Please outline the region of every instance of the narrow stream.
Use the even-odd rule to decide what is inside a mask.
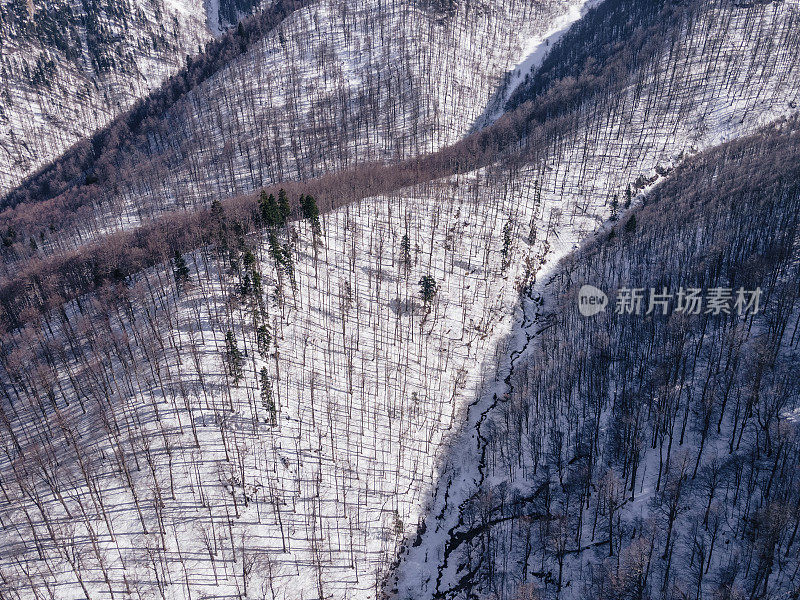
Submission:
[[[460,577],[458,581],[447,581],[447,574],[452,553],[465,541],[471,538],[474,532],[464,529],[464,509],[480,493],[486,477],[486,458],[488,439],[482,434],[482,427],[493,410],[508,399],[513,392],[513,376],[518,362],[542,330],[543,306],[542,293],[535,291],[540,286],[533,286],[530,292],[521,298],[517,320],[511,335],[511,350],[493,391],[489,390],[482,394],[468,407],[466,424],[456,444],[448,450],[449,455],[433,500],[433,506],[419,530],[415,540],[402,553],[395,577],[400,592],[409,592],[413,589],[415,599],[427,598],[436,599],[446,598],[459,590],[463,582],[468,580],[470,573]],[[435,564],[440,551],[442,559]]]

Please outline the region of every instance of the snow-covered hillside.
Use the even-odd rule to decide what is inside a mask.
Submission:
[[[18,242],[5,251],[7,261],[77,245],[113,230],[129,228],[167,210],[207,205],[212,199],[250,192],[266,182],[308,178],[370,160],[414,156],[460,139],[493,110],[489,99],[502,92],[500,74],[524,57],[526,41],[550,30],[547,17],[524,19],[527,4],[510,2],[480,12],[472,4],[432,21],[430,12],[400,4],[382,11],[370,6],[344,11],[319,3],[298,11],[244,55],[177,103],[163,120],[147,128],[147,138],[113,158],[118,167],[95,186],[79,186],[52,200],[54,211],[64,204],[81,208],[79,220],[66,214],[53,229],[31,207],[4,212],[2,226],[16,229]],[[663,167],[707,145],[733,137],[796,109],[800,87],[796,64],[800,49],[792,34],[798,23],[798,2],[745,5],[727,0],[664,8],[664,17],[629,40],[613,37],[635,31],[636,19],[654,11],[628,11],[625,1],[605,2],[585,17],[596,25],[562,37],[567,49],[561,87],[548,92],[557,115],[535,130],[527,143],[534,169],[559,169],[564,177],[579,178],[587,188],[571,188],[582,194],[623,195],[642,167],[648,172],[661,162]],[[601,65],[582,61],[579,49],[597,38],[602,40],[608,60]],[[627,29],[612,26],[617,14],[633,14]],[[529,26],[529,31],[507,27],[519,17]],[[37,250],[30,250],[28,237],[37,237]],[[571,98],[559,106],[558,93]],[[512,117],[508,139],[514,138]],[[585,153],[590,144],[597,152]]]
[[[274,239],[289,251],[278,268],[268,235],[245,240],[254,257],[233,248],[217,257],[207,250],[186,257],[191,271],[186,291],[176,295],[170,271],[145,273],[114,307],[94,300],[82,319],[69,308],[66,321],[54,315],[47,345],[62,343],[80,327],[82,343],[59,358],[55,372],[43,363],[17,380],[28,391],[11,405],[13,428],[2,469],[20,480],[3,488],[14,500],[3,508],[5,557],[0,567],[9,590],[51,587],[63,598],[80,592],[81,577],[90,597],[112,591],[177,598],[244,593],[275,598],[377,598],[402,537],[415,530],[435,473],[435,460],[477,388],[491,378],[499,341],[510,326],[510,310],[523,283],[527,228],[515,224],[536,221],[536,204],[502,203],[501,187],[484,174],[343,208],[324,217],[316,249],[309,223],[293,225]],[[53,392],[40,433],[28,429],[36,396]],[[16,452],[59,455],[58,463],[20,466]],[[438,291],[427,303],[420,295],[420,279],[432,276]],[[536,189],[508,189],[509,197],[537,199]],[[231,341],[243,355],[238,371],[230,367]],[[85,535],[94,539],[91,549],[82,544]],[[43,544],[38,556],[32,541]],[[6,376],[16,371],[7,361]]]
[[[609,105],[590,95],[570,118],[532,130],[530,164],[520,167],[512,176],[522,181],[540,181],[543,205],[540,236],[552,229],[548,240],[550,264],[567,255],[579,241],[602,225],[607,218],[624,209],[627,199],[658,181],[689,156],[723,142],[754,132],[761,125],[794,112],[800,89],[797,72],[768,66],[771,59],[776,65],[791,61],[786,55],[796,53],[798,40],[793,37],[783,44],[788,28],[800,18],[800,4],[742,6],[723,2],[706,4],[674,24],[683,36],[667,38],[666,46],[651,45],[652,62],[643,68],[646,77],[637,70],[615,80],[613,100]],[[400,597],[433,597],[457,586],[458,579],[470,573],[462,556],[447,563],[450,528],[458,528],[465,513],[452,509],[476,494],[481,447],[474,444],[475,426],[486,418],[484,412],[494,405],[494,395],[508,393],[502,381],[479,397],[462,427],[462,437],[442,466],[442,477],[433,491],[434,501],[425,529],[404,557],[396,583]],[[526,301],[515,316],[516,325],[508,342],[511,349],[499,366],[503,378],[538,327],[534,320],[538,302]],[[538,281],[547,280],[548,267],[538,273]],[[715,61],[707,60],[708,47],[714,47]],[[752,40],[752,48],[743,52],[743,40]],[[767,39],[782,40],[778,47],[770,44]],[[754,79],[764,82],[762,86],[752,86]],[[464,552],[478,552],[471,545]],[[519,574],[509,568],[512,578]]]
[[[24,178],[58,156],[78,140],[94,132],[154,89],[185,64],[186,55],[195,54],[211,36],[238,21],[233,17],[247,15],[261,3],[249,0],[206,2],[190,0],[82,0],[75,2],[64,0],[15,0],[0,4],[0,80],[3,90],[0,103],[0,196]]]
[[[230,64],[149,122],[131,144],[93,168],[100,176],[97,187],[77,186],[52,201],[85,206],[78,233],[62,220],[59,229],[60,245],[79,236],[82,242],[114,229],[128,228],[166,210],[207,206],[213,199],[251,192],[274,181],[305,179],[372,160],[395,160],[419,155],[453,143],[467,134],[508,70],[519,61],[528,38],[548,29],[550,22],[581,2],[533,2],[526,0],[454,4],[452,10],[407,0],[392,2],[341,2],[322,0],[297,11]],[[9,227],[16,218],[14,210],[2,215]],[[30,203],[43,202],[38,189]],[[18,232],[29,227],[20,223],[13,225]],[[115,165],[113,171],[104,167],[109,161]]]
[[[796,162],[798,123],[793,119],[742,140],[696,157],[636,202],[645,204],[610,223],[598,237],[542,275],[523,302],[497,382],[472,404],[463,427],[443,461],[436,499],[423,527],[409,538],[393,586],[399,598],[471,598],[493,593],[499,598],[780,598],[796,587],[800,556],[796,536],[800,523],[796,466],[800,450],[797,424],[800,303],[797,286],[800,245]],[[696,285],[705,296],[714,287],[763,291],[759,304],[715,313],[705,303],[697,314],[680,314],[673,297],[667,313],[646,315],[648,290],[676,292]],[[578,313],[578,289],[588,283],[601,286],[611,297],[605,312],[588,318]],[[646,296],[640,313],[618,313],[617,300],[629,287],[641,287]]]
[[[96,172],[114,178],[81,185],[69,226],[27,213],[11,236],[15,210],[3,215],[4,272],[32,264],[31,298],[39,288],[39,259],[64,253],[82,265],[70,249],[149,220],[167,210],[213,205],[202,223],[205,245],[181,256],[176,234],[117,252],[175,254],[173,261],[108,285],[63,305],[49,296],[47,312],[27,306],[1,337],[0,462],[0,592],[13,598],[179,598],[228,597],[282,599],[438,598],[457,585],[485,538],[460,525],[485,516],[472,502],[491,466],[490,484],[521,475],[505,439],[475,425],[523,432],[511,413],[494,410],[508,389],[505,376],[537,329],[538,295],[557,262],[691,156],[794,112],[800,91],[800,1],[743,3],[726,0],[655,4],[642,22],[632,0],[607,0],[583,17],[595,24],[577,36],[559,32],[567,75],[526,98],[538,80],[514,73],[515,64],[539,64],[538,44],[586,5],[582,2],[336,2],[321,0],[293,13],[277,29],[171,106],[161,121],[149,122],[139,138]],[[465,175],[454,153],[452,175],[340,207],[323,215],[316,231],[307,199],[289,198],[301,221],[248,233],[275,216],[254,204],[241,220],[216,200],[256,190],[269,182],[300,181],[374,160],[394,161],[441,149],[486,123],[512,94],[519,111],[497,118],[495,161]],[[514,566],[503,565],[502,599],[516,591]],[[581,52],[601,39],[604,64],[583,61]],[[334,205],[339,189],[325,189],[322,179],[320,206]],[[480,495],[490,516],[500,496]],[[458,554],[447,547],[453,531],[462,536]],[[516,386],[520,404],[532,385]]]

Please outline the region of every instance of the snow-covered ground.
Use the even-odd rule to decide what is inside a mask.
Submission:
[[[541,215],[532,225],[537,242],[522,259],[530,272],[521,276],[527,285],[513,304],[509,304],[509,316],[513,325],[505,334],[499,347],[493,372],[486,378],[469,404],[455,434],[439,459],[438,481],[430,491],[424,528],[409,535],[403,548],[400,565],[389,586],[398,598],[429,598],[454,586],[462,574],[460,563],[442,557],[452,532],[463,517],[458,509],[483,485],[486,468],[480,427],[499,399],[509,394],[509,380],[513,374],[515,364],[523,357],[541,324],[536,318],[546,297],[548,280],[557,271],[558,261],[573,252],[588,233],[596,228],[606,209],[603,195],[594,195],[593,199],[582,206],[547,191],[549,186],[544,185]]]
[[[569,6],[569,10],[553,21],[549,28],[542,32],[538,32],[526,41],[522,53],[522,58],[507,75],[496,97],[492,102],[489,114],[478,122],[483,126],[489,125],[498,119],[504,112],[505,105],[519,86],[535,73],[551,49],[564,35],[570,28],[575,23],[591,9],[601,4],[603,0],[579,0]]]
[[[44,2],[30,2],[29,16],[18,23],[13,17],[10,4],[5,8],[7,19],[0,22],[0,44],[3,58],[2,81],[3,95],[0,99],[0,195],[4,194],[28,176],[60,155],[76,142],[98,130],[156,88],[185,64],[185,56],[195,54],[215,34],[219,34],[219,1],[161,0],[82,3],[68,0],[48,0]],[[41,60],[53,61],[53,68],[35,85],[29,79]],[[92,57],[96,55],[103,64],[99,66]]]
[[[540,228],[552,223],[550,264],[567,254],[610,216],[609,207],[614,194],[622,206],[627,188],[646,190],[662,179],[664,174],[687,156],[748,133],[771,121],[794,112],[795,101],[786,100],[800,96],[800,82],[796,73],[769,68],[769,60],[782,64],[787,54],[796,51],[782,47],[756,59],[749,51],[742,52],[743,40],[752,40],[755,48],[770,36],[766,32],[785,19],[798,19],[798,3],[790,7],[773,5],[756,11],[738,10],[731,16],[714,7],[685,34],[700,45],[681,44],[676,73],[656,65],[643,89],[633,84],[623,91],[618,111],[598,112],[589,105],[568,133],[563,129],[555,134],[561,136],[548,150],[539,152],[545,161],[523,168],[518,175],[521,179],[541,181],[545,208]],[[538,274],[532,298],[525,298],[516,310],[513,327],[494,384],[485,388],[470,407],[460,433],[441,468],[441,478],[435,489],[423,536],[408,548],[397,573],[399,597],[427,598],[454,587],[464,572],[456,571],[464,564],[446,563],[446,545],[461,516],[456,509],[476,492],[484,477],[479,468],[483,447],[478,442],[478,426],[499,396],[509,392],[505,379],[513,371],[512,364],[521,358],[537,328],[536,316],[550,270],[547,264]],[[718,57],[726,57],[733,70],[704,59],[709,37],[700,35],[725,15],[731,22],[727,31],[711,38]],[[752,87],[752,82],[759,71],[764,73],[763,86]],[[672,99],[656,110],[659,97]],[[634,507],[646,511],[647,503],[643,500]]]
[[[771,446],[758,435],[778,435],[791,465],[797,457],[797,378],[792,376],[798,357],[797,261],[790,258],[774,271],[771,306],[761,308],[764,320],[721,319],[671,345],[667,328],[620,320],[600,324],[576,315],[575,294],[582,283],[598,283],[608,291],[632,284],[631,276],[646,277],[638,285],[666,277],[696,277],[703,252],[738,243],[747,233],[746,219],[758,222],[758,201],[768,206],[783,194],[737,180],[727,187],[714,180],[730,181],[732,170],[756,176],[744,157],[778,145],[770,129],[749,144],[712,153],[694,165],[704,176],[690,179],[677,196],[666,195],[646,216],[669,209],[669,198],[691,212],[685,201],[703,193],[714,199],[715,187],[759,198],[732,219],[726,193],[693,214],[688,227],[678,218],[656,245],[651,222],[649,239],[641,244],[600,242],[560,265],[542,268],[530,295],[524,296],[494,385],[486,387],[469,409],[463,428],[444,459],[433,505],[418,537],[410,537],[395,582],[399,598],[469,598],[491,589],[498,597],[597,598],[601,580],[615,590],[636,589],[635,581],[652,556],[651,586],[669,586],[678,594],[690,589],[711,596],[723,585],[741,595],[756,575],[753,546],[760,552],[758,560],[780,562],[763,581],[764,592],[753,597],[782,597],[776,592],[793,588],[798,557],[791,526],[769,546],[769,533],[749,531],[751,519],[766,531],[780,521],[770,513],[780,504],[768,495],[771,484],[793,487],[791,469],[776,474]],[[763,377],[787,382],[778,392],[764,384],[762,403],[775,409],[745,433],[738,409],[742,391],[754,385],[752,349],[765,347],[775,352]],[[627,468],[626,493],[616,477],[624,471],[618,448],[624,425],[626,389],[639,411],[633,434],[642,443],[632,471]],[[711,399],[714,427],[700,434],[703,410],[695,404],[714,387],[718,377],[732,383],[737,410],[725,412],[725,400]],[[598,525],[608,484],[619,489],[613,531],[621,531],[619,548],[609,550],[610,530]],[[676,419],[662,432],[650,420],[652,401],[674,394]],[[694,358],[680,384],[659,378],[658,369],[681,363],[673,357],[677,349]],[[666,502],[675,492],[681,500],[673,537],[666,537]],[[758,482],[740,493],[735,465],[751,461],[757,465],[747,476]],[[567,523],[565,563],[556,564],[560,517]],[[535,496],[543,481],[551,481],[561,500],[551,503]],[[595,352],[609,376],[592,377],[587,356]],[[655,339],[658,343],[644,351],[631,342],[631,331],[641,331],[640,343]],[[783,330],[768,326],[776,312],[784,312],[789,327]],[[592,480],[585,507],[573,492]],[[785,190],[786,214],[792,214],[797,195]],[[684,227],[688,240],[700,233],[695,244],[670,235]],[[790,144],[797,131],[784,123],[774,128],[795,132],[779,143]],[[749,356],[727,362],[722,370],[714,357]],[[721,155],[737,166],[723,171]],[[725,277],[734,270],[720,269],[712,277]],[[789,238],[797,256],[800,237]],[[647,382],[633,396],[634,381]],[[564,240],[577,239],[566,227]],[[570,253],[555,247],[553,257]],[[546,506],[548,520],[537,519]],[[777,152],[762,165],[771,165]]]
[[[326,214],[316,260],[309,227],[301,223],[293,250],[296,290],[284,272],[282,302],[276,298],[277,277],[265,238],[256,253],[265,281],[268,323],[275,341],[266,357],[253,350],[252,304],[230,301],[239,280],[205,265],[202,255],[194,256],[203,276],[191,275],[195,285],[161,321],[171,325],[156,335],[166,347],[162,377],[115,400],[117,417],[132,423],[131,444],[147,443],[152,467],[132,474],[144,517],[156,529],[145,535],[131,487],[112,466],[104,465],[98,484],[104,504],[115,509],[111,529],[97,513],[90,520],[114,588],[124,588],[123,573],[143,590],[162,578],[167,599],[241,593],[245,577],[239,569],[252,558],[257,566],[247,577],[249,590],[273,589],[275,598],[376,598],[402,538],[416,529],[436,474],[436,457],[460,422],[466,404],[492,375],[499,341],[507,333],[527,262],[529,223],[539,221],[535,190],[529,187],[508,190],[510,202],[501,206],[499,190],[481,174],[446,183],[430,192],[417,191],[390,198],[375,198]],[[72,397],[71,407],[59,407],[94,455],[112,455],[119,439],[82,413]],[[5,530],[5,544],[37,565],[21,510],[36,510],[22,500],[3,509],[2,518],[18,525]],[[241,383],[225,383],[221,359],[228,329],[247,356]],[[51,559],[49,581],[60,581],[63,598],[81,589],[67,562]],[[278,414],[278,425],[271,426],[260,400],[259,380],[262,366],[268,370]],[[426,310],[420,295],[420,278],[426,274],[435,278],[439,292]],[[98,590],[104,589],[99,565],[87,558],[83,572]],[[151,573],[147,552],[160,545],[164,566]],[[46,504],[52,517],[67,524],[63,507],[52,495]],[[67,505],[89,494],[84,486],[69,487]],[[209,531],[218,553],[213,562],[204,548]],[[2,573],[23,575],[8,558],[0,564]],[[507,223],[512,237],[504,270],[503,249]],[[402,236],[408,233],[410,265],[403,263]],[[75,456],[64,458],[64,470],[74,466]],[[187,400],[175,402],[179,387]],[[134,326],[120,325],[132,338]],[[154,286],[159,279],[153,272],[147,277]],[[49,532],[37,524],[39,538]],[[158,534],[159,518],[167,534]],[[164,506],[151,508],[158,497]]]
[[[347,1],[321,0],[299,10],[247,52],[174,105],[148,137],[148,143],[127,157],[121,172],[126,174],[118,186],[107,190],[103,201],[94,202],[95,221],[87,220],[82,239],[113,229],[125,228],[162,211],[208,204],[214,199],[247,193],[274,182],[310,178],[373,160],[391,161],[426,154],[463,139],[500,85],[504,74],[517,63],[527,41],[569,11],[574,2],[507,0],[478,7],[458,2],[453,13],[441,14],[416,2]]]
[[[322,2],[297,12],[272,35],[175,106],[153,140],[164,147],[149,160],[138,154],[126,167],[131,175],[93,207],[93,218],[84,220],[79,239],[90,239],[97,233],[129,228],[165,210],[208,204],[212,199],[250,192],[269,182],[308,178],[370,160],[393,159],[417,155],[459,140],[487,113],[487,101],[502,92],[502,77],[524,54],[524,45],[549,27],[546,15],[534,12],[526,19],[522,0],[505,7],[506,13],[484,15],[458,14],[432,30],[408,25],[428,22],[413,8],[380,13],[372,4],[341,11]],[[724,3],[712,3],[694,22],[684,25],[681,41],[664,47],[651,63],[622,80],[609,98],[587,97],[585,104],[550,134],[563,140],[535,148],[539,168],[569,171],[592,189],[564,188],[565,193],[603,193],[622,196],[628,177],[631,149],[637,153],[633,160],[649,179],[655,166],[673,164],[697,150],[743,134],[794,110],[800,100],[798,71],[788,67],[798,58],[796,45],[781,42],[798,20],[798,2],[732,8]],[[508,24],[515,22],[515,7],[526,26],[510,34]],[[549,19],[575,14],[577,3],[570,3]],[[392,38],[400,31],[409,33],[407,38]],[[625,175],[618,176],[614,169],[621,165]],[[175,167],[165,172],[164,161]]]
[[[26,402],[17,403],[14,425],[21,439],[63,456],[57,467],[63,500],[41,479],[4,488],[15,499],[0,508],[6,552],[0,560],[0,571],[25,598],[31,586],[54,586],[57,597],[80,597],[80,583],[70,563],[78,549],[86,584],[97,595],[129,589],[142,597],[191,598],[244,594],[260,598],[376,598],[400,546],[426,517],[431,527],[400,568],[402,591],[432,593],[444,534],[458,513],[451,510],[477,483],[474,428],[531,332],[534,305],[518,301],[534,277],[541,285],[553,264],[608,218],[610,198],[661,167],[727,137],[743,135],[791,110],[789,100],[798,96],[797,73],[764,65],[765,56],[786,65],[795,51],[766,45],[774,26],[797,16],[783,4],[736,11],[731,33],[713,38],[715,56],[726,57],[725,68],[705,60],[699,34],[721,15],[712,11],[693,26],[691,43],[677,43],[680,55],[667,71],[658,64],[627,87],[612,109],[586,107],[514,174],[493,168],[389,197],[371,198],[323,216],[321,242],[315,251],[307,224],[299,224],[292,250],[296,288],[284,271],[280,283],[267,238],[253,238],[273,343],[264,357],[255,348],[252,300],[236,300],[242,279],[201,250],[188,258],[193,287],[176,297],[162,272],[147,272],[134,289],[140,309],[131,321],[122,303],[112,320],[121,338],[110,340],[102,359],[63,370],[51,387],[58,413],[34,414]],[[255,138],[269,133],[269,115],[294,108],[288,86],[300,97],[317,85],[323,98],[362,82],[361,44],[372,44],[370,36],[339,44],[349,34],[323,28],[334,13],[315,10],[295,17],[334,46],[318,56],[295,40],[264,42],[261,73],[247,57],[232,67],[227,95],[192,95],[197,123],[184,125],[188,136],[208,132],[210,141],[197,158],[197,175],[171,172],[158,194],[175,203],[174,189],[209,199],[236,186],[215,176],[215,145],[233,122],[217,127],[218,116],[247,115]],[[460,70],[439,74],[429,89],[434,106],[464,106],[442,114],[435,136],[409,137],[426,149],[459,137],[470,123],[462,115],[481,113],[480,101],[461,92],[472,81],[491,88],[489,74],[470,75],[468,62]],[[82,386],[97,381],[107,358],[117,375],[112,403],[93,398],[88,418],[81,410]],[[255,168],[290,174],[303,162],[302,151],[284,165],[271,160],[294,152],[280,145],[273,158],[252,145]],[[224,374],[222,359],[229,330],[246,356],[238,386]],[[274,427],[261,400],[260,371],[266,367],[278,413]],[[440,289],[427,312],[420,297],[420,278],[431,275]],[[87,455],[101,482],[91,490],[83,478],[75,449]],[[389,144],[380,131],[358,132],[354,161],[369,144]],[[252,169],[246,149],[231,160],[230,183]],[[331,80],[269,69],[287,59]],[[297,122],[288,119],[275,139],[290,145]],[[12,473],[13,442],[6,438],[1,472]],[[274,88],[235,87],[269,73]],[[40,515],[25,486],[32,485],[47,499]],[[138,468],[125,474],[113,462],[119,451]],[[297,112],[310,120],[327,118],[310,103]],[[136,224],[134,209],[117,213],[122,228]],[[58,418],[77,434],[78,442],[65,443]],[[402,235],[408,234],[410,266],[403,265]],[[438,463],[445,449],[455,450],[459,461]],[[136,360],[125,359],[125,339],[136,347]],[[90,331],[98,323],[74,313],[77,322]],[[150,307],[163,328],[147,327]],[[246,109],[248,93],[265,116]],[[45,558],[38,557],[34,541],[43,540]],[[42,515],[49,514],[59,526],[48,529]],[[675,100],[654,110],[664,93]],[[388,64],[399,57],[374,54]]]

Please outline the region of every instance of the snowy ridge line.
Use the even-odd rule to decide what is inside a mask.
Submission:
[[[4,67],[0,75],[5,95],[0,100],[0,150],[6,159],[0,165],[0,195],[7,194],[82,139],[105,126],[141,99],[157,89],[167,79],[185,66],[185,56],[203,52],[200,48],[235,24],[221,18],[222,14],[245,17],[270,3],[256,0],[225,0],[212,2],[183,0],[127,0],[123,2],[58,0],[4,3],[0,11],[0,46]]]
[[[653,93],[668,88],[677,100],[667,106],[665,116],[681,139],[667,140],[676,153],[658,160],[678,160],[681,154],[694,152],[709,131],[714,131],[722,141],[726,129],[734,132],[752,119],[758,124],[763,124],[789,110],[792,102],[782,106],[780,98],[797,96],[796,72],[764,68],[763,64],[775,65],[789,63],[799,49],[793,44],[782,45],[777,51],[766,56],[767,45],[755,45],[750,49],[755,53],[744,61],[735,61],[739,49],[733,33],[740,27],[749,43],[754,43],[758,36],[784,35],[797,19],[797,3],[773,7],[760,16],[754,15],[749,21],[744,17],[750,12],[739,9],[728,19],[727,3],[721,2],[699,12],[698,21],[712,26],[714,16],[726,15],[725,28],[712,40],[727,68],[710,71],[707,75],[670,79],[667,72],[655,67],[661,57],[640,66],[649,73],[653,68],[656,83],[649,84],[633,79],[615,79],[612,104],[601,109],[592,106],[592,114],[598,115],[605,111],[614,122],[628,117],[623,112],[638,103],[637,96],[646,93],[654,103]],[[125,206],[110,217],[108,213],[115,200],[108,198],[94,206],[93,218],[78,222],[77,239],[71,235],[59,237],[57,248],[69,247],[81,240],[121,229],[128,229],[155,216],[162,210],[181,208],[180,204],[169,204],[179,199],[171,193],[169,203],[159,202],[156,207],[144,208],[137,202],[153,193],[152,182],[143,174],[136,181],[136,190],[125,201]],[[552,103],[534,108],[533,134],[527,138],[532,161],[542,160],[550,147],[549,140],[561,130],[583,127],[586,120],[578,112],[562,115],[564,120],[553,119],[537,130],[535,121],[565,105],[558,101],[560,91],[554,91]],[[663,47],[661,53],[675,62],[674,68],[685,74],[705,67],[701,48],[697,43],[701,32],[694,25],[690,30],[692,44],[686,49]],[[500,144],[509,128],[513,129],[524,115],[508,115],[508,121],[496,130],[497,139],[471,138],[461,147],[472,154],[481,150],[481,141]],[[633,112],[629,117],[636,120],[625,124],[625,130],[641,138],[643,149],[652,140],[651,125],[643,120],[640,112]],[[183,189],[214,180],[210,170],[194,178],[181,177],[176,189]],[[14,245],[14,260],[32,254],[27,244]],[[51,232],[44,230],[45,240],[37,252],[51,252],[55,246],[48,238]],[[753,93],[750,84],[756,79],[769,87],[760,94]],[[579,112],[582,97],[572,88],[569,98]],[[617,153],[627,143],[618,140],[603,151]],[[693,133],[685,133],[679,122],[683,119],[692,119]],[[222,188],[209,189],[202,195],[206,199],[216,197]],[[274,167],[280,160],[266,160],[248,164]],[[262,177],[247,169],[255,182]],[[202,119],[203,123],[215,123],[216,118]],[[726,91],[717,98],[713,97],[720,88]],[[324,160],[336,155],[326,152]],[[217,152],[209,152],[209,156],[218,156]],[[40,221],[31,220],[38,228]],[[600,177],[609,178],[600,171]]]
[[[566,7],[560,3],[505,0],[493,4],[492,12],[472,11],[465,5],[433,27],[430,14],[412,2],[392,2],[388,8],[376,0],[342,8],[335,2],[324,0],[297,12],[274,33],[169,110],[163,123],[148,133],[148,143],[139,145],[132,159],[112,174],[120,193],[106,180],[102,190],[87,186],[55,203],[92,206],[87,219],[71,224],[65,214],[62,242],[68,237],[75,243],[144,222],[162,211],[207,206],[212,199],[247,194],[273,182],[309,179],[371,161],[396,161],[424,155],[460,141],[468,132],[468,124],[478,117],[525,36],[544,27]],[[33,229],[40,220],[20,216],[17,230]],[[40,247],[42,252],[52,251],[48,238]],[[505,25],[519,20],[524,24],[513,28]]]
[[[82,4],[61,0],[48,0],[47,3],[30,3],[34,13],[26,15],[20,25],[13,17],[4,21],[2,44],[4,53],[12,56],[3,72],[3,88],[7,94],[0,102],[0,122],[4,125],[0,138],[0,146],[8,154],[0,169],[0,193],[4,194],[33,172],[60,154],[93,130],[104,125],[124,108],[156,88],[165,79],[180,68],[186,53],[194,53],[208,36],[204,13],[197,4],[183,1],[130,2],[112,6],[93,5],[87,10]],[[108,42],[109,36],[122,42],[112,50]]]

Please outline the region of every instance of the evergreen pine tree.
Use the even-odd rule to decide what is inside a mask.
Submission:
[[[294,267],[291,249],[290,245],[288,243],[283,246],[281,251],[282,257],[282,264],[290,280],[290,283],[293,289],[296,289],[296,284]]]
[[[266,358],[272,339],[271,333],[266,325],[261,325],[257,330],[257,345],[259,353],[262,358]]]
[[[300,200],[304,218],[310,222],[315,240],[321,233],[321,226],[319,217],[320,213],[315,199],[310,195],[305,196],[301,196]]]
[[[227,236],[227,224],[226,222],[224,208],[218,199],[213,199],[211,206],[211,216],[213,224],[213,234],[217,242],[223,249],[227,247],[228,243]]]
[[[614,194],[612,198],[610,207],[611,209],[611,215],[610,217],[612,221],[617,220],[619,211],[619,202],[618,195]]]
[[[274,401],[268,371],[266,367],[262,367],[260,371],[260,395],[263,407],[265,408],[269,416],[269,421],[272,426],[277,425],[277,408]]]
[[[283,253],[283,249],[275,233],[271,232],[269,235],[270,254],[274,261],[276,274],[278,279],[278,284],[275,289],[276,299],[281,307],[283,303],[283,275],[284,269],[283,264],[284,258]]]
[[[270,254],[275,262],[276,266],[276,269],[279,269],[283,262],[283,250],[279,242],[277,237],[274,233],[270,233],[269,238],[270,250]]]
[[[256,258],[252,251],[248,249],[245,252],[243,256],[243,262],[245,267],[248,272],[254,272],[254,268],[256,263]]]
[[[410,269],[411,263],[411,254],[410,239],[407,233],[402,236],[400,245],[401,259],[403,265],[406,270]]]
[[[253,270],[252,274],[252,278],[253,294],[260,300],[263,293],[263,282],[261,274],[257,270]]]
[[[186,264],[185,260],[178,250],[176,248],[173,259],[173,272],[176,284],[181,290],[187,284],[190,278],[190,274],[188,266]]]
[[[267,195],[265,191],[262,191],[260,196],[259,203],[262,218],[264,223],[267,228],[274,228],[281,225],[281,218],[279,209],[274,196],[271,194]]]
[[[503,229],[503,246],[501,251],[502,259],[502,270],[507,270],[510,260],[510,252],[512,244],[512,230],[513,226],[511,221],[509,220],[505,225]]]
[[[291,209],[286,192],[282,187],[279,191],[278,200],[278,213],[280,220],[280,224],[284,227],[288,222],[288,220],[291,214]]]
[[[420,289],[420,293],[423,299],[424,304],[426,308],[436,295],[438,291],[437,283],[433,277],[429,275],[425,275],[419,280]]]
[[[250,273],[245,273],[244,277],[243,277],[240,289],[241,295],[246,298],[251,295],[252,291],[252,286],[250,277]]]
[[[228,374],[233,380],[236,386],[243,377],[243,357],[232,331],[228,330],[225,337],[225,362]]]

